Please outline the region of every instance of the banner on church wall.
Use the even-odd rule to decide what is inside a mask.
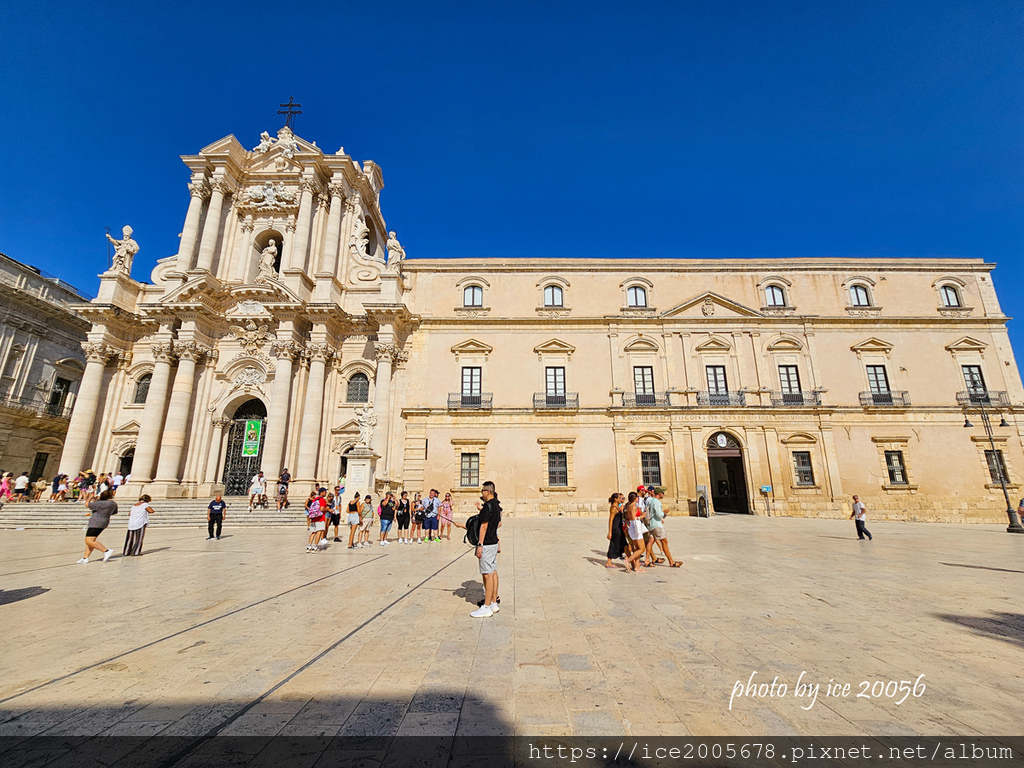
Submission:
[[[257,456],[259,452],[263,422],[259,420],[248,420],[245,426],[245,435],[242,448],[242,456]]]

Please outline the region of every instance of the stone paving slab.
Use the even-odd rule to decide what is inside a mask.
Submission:
[[[482,593],[476,560],[462,542],[348,550],[341,544],[308,556],[303,528],[229,530],[222,541],[205,542],[204,530],[150,528],[142,558],[75,564],[82,545],[77,531],[0,531],[0,736],[199,736],[210,733],[251,736],[702,735],[930,735],[1016,732],[1022,685],[1024,537],[1009,536],[999,526],[874,522],[874,542],[858,542],[851,521],[723,516],[711,519],[669,518],[671,549],[684,565],[632,574],[604,568],[606,522],[593,519],[506,519],[499,565],[502,611],[486,621],[468,617]],[[753,683],[786,683],[787,694],[729,697],[754,675]],[[906,679],[924,689],[897,705],[889,695]],[[803,683],[821,684],[816,700],[793,695],[801,673]],[[829,682],[852,684],[847,694],[827,695]]]

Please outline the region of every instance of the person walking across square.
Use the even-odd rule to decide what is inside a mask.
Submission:
[[[856,528],[860,541],[866,538],[870,541],[874,539],[866,527],[866,507],[864,503],[860,501],[858,495],[853,495],[853,504],[851,518],[855,519]]]
[[[215,538],[219,540],[221,537],[222,526],[225,518],[226,502],[224,502],[221,494],[217,494],[215,498],[208,506],[208,534],[207,541]]]

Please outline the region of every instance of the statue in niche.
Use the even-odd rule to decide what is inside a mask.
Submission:
[[[356,409],[355,413],[360,432],[357,445],[367,447],[371,444],[374,429],[377,423],[377,417],[372,407],[368,405]]]
[[[252,150],[257,154],[264,154],[271,148],[273,141],[268,132],[264,131],[260,133],[260,142],[258,146]]]
[[[257,282],[265,282],[276,278],[277,274],[275,266],[278,256],[278,251],[275,239],[270,239],[268,245],[262,250],[260,260],[258,267],[259,271],[257,278]]]
[[[397,238],[395,231],[390,231],[388,240],[386,245],[387,253],[387,266],[389,270],[396,271],[400,269],[401,265],[405,258],[405,251]]]
[[[355,221],[350,245],[353,253],[364,258],[369,258],[368,248],[369,244],[369,230],[361,214]]]
[[[126,225],[122,229],[123,239],[119,240],[112,237],[108,232],[106,235],[108,241],[114,245],[115,250],[110,271],[121,272],[129,276],[134,256],[139,252],[139,246],[131,237],[133,231],[131,227]]]

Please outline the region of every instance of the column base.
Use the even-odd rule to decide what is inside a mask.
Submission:
[[[145,492],[155,499],[168,499],[191,498],[192,494],[188,492],[194,489],[194,485],[190,488],[190,484],[181,483],[174,481],[162,481],[158,480],[146,485]]]
[[[204,498],[208,497],[212,500],[218,494],[223,495],[225,491],[225,486],[221,483],[201,483],[196,486],[197,498]]]

